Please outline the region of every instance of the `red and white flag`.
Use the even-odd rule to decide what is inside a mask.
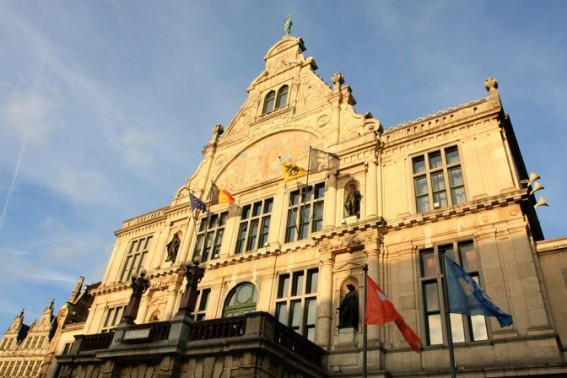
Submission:
[[[420,353],[420,339],[410,327],[406,323],[402,316],[398,313],[393,304],[379,286],[369,277],[367,277],[366,287],[367,291],[367,295],[364,318],[365,324],[373,324],[382,325],[388,322],[393,321],[396,325],[410,346],[415,352]]]

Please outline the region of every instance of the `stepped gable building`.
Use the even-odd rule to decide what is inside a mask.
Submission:
[[[24,309],[17,315],[3,337],[0,342],[0,377],[46,377],[58,344],[60,335],[64,328],[68,331],[73,328],[82,332],[84,323],[81,323],[81,319],[86,319],[92,298],[88,295],[88,287],[81,291],[84,279],[80,277],[68,301],[55,313],[53,299],[45,309],[39,319],[35,320],[31,325],[24,324]],[[67,347],[71,346],[70,342]]]
[[[286,35],[266,52],[264,70],[250,83],[246,100],[227,127],[216,125],[196,172],[175,193],[170,205],[125,221],[116,233],[116,241],[101,283],[89,291],[93,302],[80,329],[62,329],[51,372],[57,377],[361,377],[364,363],[370,377],[448,376],[450,372],[448,343],[451,336],[459,376],[564,376],[567,372],[563,346],[567,339],[565,297],[565,240],[545,241],[534,207],[536,201],[510,120],[503,108],[495,78],[484,82],[488,96],[384,130],[376,117],[355,112],[355,100],[342,74],[334,74],[330,86],[317,76],[315,59],[304,57],[305,46],[301,38]],[[513,318],[513,325],[501,328],[494,317],[452,314],[446,318],[441,261],[448,254],[486,290],[493,302]],[[420,354],[412,350],[394,323],[363,326],[364,267],[421,340]],[[131,276],[146,270],[143,289],[131,289]],[[194,268],[188,262],[200,263],[205,273]],[[363,352],[364,338],[368,339],[366,359]],[[349,302],[349,307],[341,303],[350,292]],[[452,336],[448,334],[447,319],[451,322]],[[217,200],[221,192],[229,201]]]

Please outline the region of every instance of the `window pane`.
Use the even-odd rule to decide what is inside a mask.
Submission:
[[[426,171],[425,170],[425,161],[424,156],[421,156],[413,158],[413,172],[414,174],[422,172]]]
[[[317,311],[316,298],[310,298],[306,300],[306,325],[315,325],[317,318],[316,313]]]
[[[429,197],[427,196],[422,196],[424,197],[418,197],[416,200],[417,213],[424,213],[429,211]]]
[[[242,252],[244,248],[244,243],[247,231],[247,223],[242,223],[239,228],[236,245],[235,252],[237,254]]]
[[[439,172],[431,175],[431,180],[432,188],[433,192],[445,190],[445,184],[444,179],[443,172]]]
[[[445,150],[446,157],[446,161],[448,165],[452,164],[457,163],[461,160],[459,160],[459,155],[457,146],[453,146],[446,149]]]
[[[482,315],[475,315],[470,317],[473,336],[473,341],[488,340],[488,336],[485,317]]]
[[[461,266],[467,271],[477,271],[479,268],[478,254],[474,246],[473,242],[467,242],[465,243],[460,243],[458,247],[459,249],[459,253],[461,260]]]
[[[447,194],[445,191],[441,191],[433,194],[434,208],[436,209],[440,208],[444,208],[448,206]]]
[[[315,327],[310,327],[306,329],[308,330],[307,331],[305,337],[312,342],[316,341],[315,340]]]
[[[458,342],[465,342],[465,338],[463,322],[463,316],[459,314],[450,314],[451,324],[452,338],[453,342],[457,343]]]
[[[310,209],[311,210],[309,205],[308,205],[301,208],[301,220],[298,239],[303,239],[307,237],[309,228],[310,213]]]
[[[287,274],[285,275],[281,275],[279,280],[278,293],[278,298],[280,298],[287,297],[289,292],[289,275]]]
[[[456,167],[448,170],[449,175],[450,185],[452,187],[460,186],[464,185],[461,169],[460,167]]]
[[[263,114],[269,112],[273,110],[274,106],[275,95],[275,91],[270,91],[266,96],[264,102],[264,104],[262,112]]]
[[[288,315],[287,307],[287,303],[285,302],[281,302],[276,304],[276,317],[278,321],[286,325],[288,325],[288,319],[287,315]]]
[[[428,190],[426,176],[421,176],[416,178],[415,179],[415,190],[416,196],[428,195]]]
[[[439,247],[439,252],[440,256],[439,256],[441,260],[443,259],[444,255],[446,255],[453,260],[457,262],[459,261],[455,258],[454,248],[452,244],[447,244],[449,245],[444,245]]]
[[[242,210],[242,214],[241,219],[247,219],[250,215],[251,205],[245,205]]]
[[[436,151],[429,154],[429,168],[432,169],[439,168],[442,166],[442,162],[441,155],[440,151]]]
[[[432,345],[443,344],[443,340],[441,322],[441,314],[435,314],[427,316],[427,324],[428,330],[429,344]]]
[[[313,217],[312,232],[316,232],[321,230],[322,229],[323,221],[323,202],[319,202],[314,204],[313,209]]]
[[[251,223],[249,232],[248,237],[246,249],[248,251],[255,249],[256,236],[257,236],[259,222],[257,219],[251,222]]]
[[[255,202],[253,208],[253,216],[255,217],[260,215],[261,207],[262,203],[260,202]]]
[[[319,271],[316,270],[312,271],[308,271],[308,276],[307,287],[306,292],[307,294],[316,293],[318,289],[318,272]]]
[[[420,253],[421,260],[421,271],[422,277],[428,277],[433,276],[436,274],[435,265],[435,258],[433,250],[425,250]]]
[[[277,99],[275,107],[278,108],[282,107],[286,104],[288,92],[288,87],[289,86],[285,85],[281,87],[278,92]]]
[[[439,304],[438,287],[437,282],[433,282],[425,285],[425,307],[427,312],[435,312],[440,310]]]
[[[267,199],[266,199],[264,203],[264,209],[263,213],[266,214],[271,213],[273,204],[273,199],[271,198]]]
[[[219,229],[216,234],[215,239],[212,256],[212,258],[218,258],[220,253],[221,246],[224,233],[224,229]]]
[[[292,301],[290,304],[290,318],[291,322],[290,327],[293,329],[299,329],[301,325],[302,317],[301,305],[301,301]]]
[[[206,308],[210,292],[210,289],[206,289],[201,291],[201,296],[198,309],[200,311],[204,311]]]
[[[298,204],[299,200],[299,191],[295,191],[291,193],[290,194],[290,205],[294,206]]]
[[[322,199],[324,196],[325,187],[324,183],[320,183],[315,186],[315,199]]]
[[[295,208],[293,209],[289,209],[288,212],[287,224],[286,229],[285,242],[290,242],[295,240],[296,226],[296,219],[298,210],[299,209]]]
[[[302,295],[303,293],[304,279],[304,273],[302,272],[297,272],[293,274],[292,294],[290,295],[295,296]]]
[[[457,205],[466,202],[466,197],[464,187],[460,187],[452,189],[452,196],[453,204]]]
[[[268,235],[270,223],[270,217],[266,217],[262,219],[262,224],[260,234],[258,247],[261,248],[267,246],[268,240]]]

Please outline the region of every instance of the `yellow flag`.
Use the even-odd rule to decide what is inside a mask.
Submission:
[[[291,163],[286,162],[281,164],[281,168],[283,175],[285,181],[289,181],[297,178],[302,177],[307,175],[307,171],[303,168]]]

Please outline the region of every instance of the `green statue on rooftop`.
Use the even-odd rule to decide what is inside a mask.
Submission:
[[[291,35],[291,31],[292,21],[291,13],[289,13],[285,19],[284,22],[284,29],[286,36],[290,36]]]

